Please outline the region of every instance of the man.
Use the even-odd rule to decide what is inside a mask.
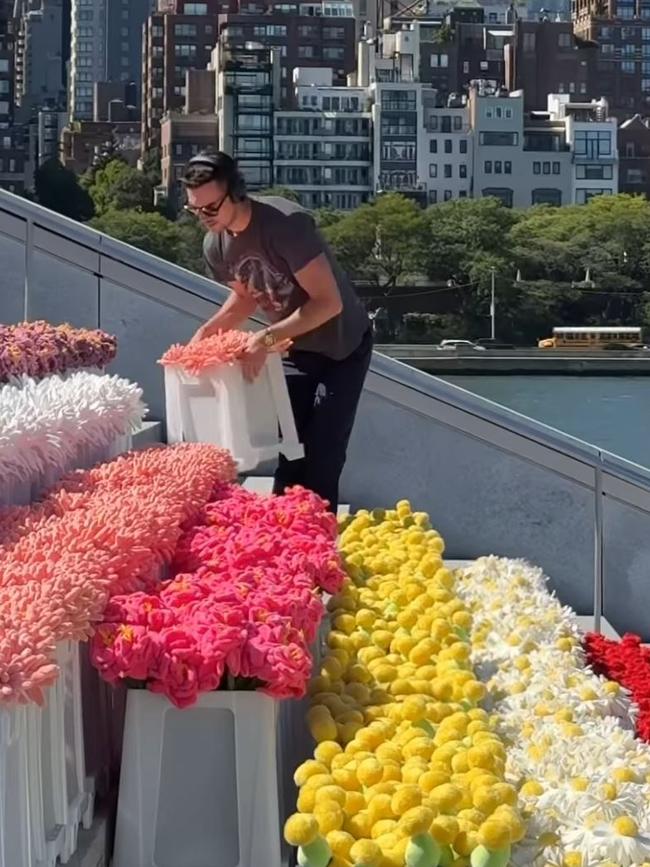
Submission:
[[[305,458],[291,462],[280,455],[273,492],[282,493],[287,486],[302,484],[327,500],[333,512],[338,506],[339,479],[346,459],[347,447],[372,351],[372,339],[369,319],[350,282],[337,263],[307,211],[292,202],[279,197],[249,198],[235,162],[226,153],[202,153],[189,162],[184,177],[188,210],[195,214],[208,230],[204,242],[204,257],[215,280],[229,286],[233,291],[220,310],[197,331],[195,341],[220,331],[239,327],[260,307],[270,326],[252,335],[248,349],[242,360],[246,379],[257,377],[269,352],[289,349],[285,371],[298,433],[305,450]]]

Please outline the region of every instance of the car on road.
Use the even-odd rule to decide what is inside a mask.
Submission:
[[[446,339],[441,341],[439,348],[442,350],[475,350],[484,351],[485,347],[477,344],[469,340],[459,339]]]

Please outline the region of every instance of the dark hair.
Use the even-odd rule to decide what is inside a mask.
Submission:
[[[234,159],[224,152],[204,151],[191,158],[186,167],[182,181],[186,188],[195,189],[213,181],[226,184],[229,196],[235,201],[246,198],[246,188],[245,181]]]

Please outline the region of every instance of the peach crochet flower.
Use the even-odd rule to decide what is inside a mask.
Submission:
[[[55,644],[65,639],[84,640],[93,633],[93,624],[101,620],[109,598],[115,594],[150,591],[158,585],[163,568],[172,560],[179,537],[201,513],[217,483],[235,478],[235,463],[226,451],[207,445],[186,444],[129,454],[90,470],[73,472],[35,506],[4,510],[0,515],[0,538],[5,544],[0,550],[0,702],[43,702],[42,689],[51,684],[59,672],[54,661]],[[131,655],[126,653],[128,638],[117,644],[122,652],[117,666],[151,665],[152,649],[146,642],[136,644]],[[141,607],[157,629],[164,625],[166,615],[154,616],[149,597],[141,599]],[[149,641],[148,619],[142,627]]]

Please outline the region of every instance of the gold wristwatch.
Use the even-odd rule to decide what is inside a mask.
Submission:
[[[271,349],[277,343],[276,338],[274,334],[268,328],[264,330],[263,337],[263,344],[267,349]]]

